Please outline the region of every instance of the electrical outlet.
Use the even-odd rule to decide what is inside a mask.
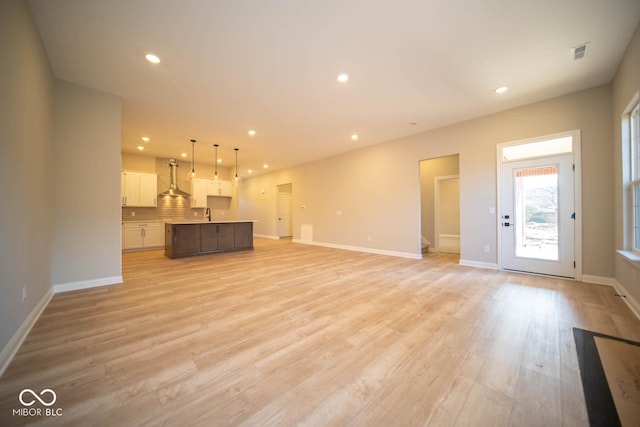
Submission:
[[[135,211],[131,211],[131,216],[134,217],[135,217],[136,213]]]
[[[22,301],[25,302],[27,298],[27,291],[26,287],[23,287],[22,290]]]
[[[367,242],[372,242],[372,236],[368,236],[367,240],[369,241]]]
[[[198,213],[196,212],[194,212],[194,216],[198,216]]]
[[[489,253],[490,251],[490,246],[488,245],[484,245],[484,251],[485,253]]]
[[[341,216],[343,215],[343,211],[339,211],[341,210],[337,211],[336,210],[336,214],[337,216]]]

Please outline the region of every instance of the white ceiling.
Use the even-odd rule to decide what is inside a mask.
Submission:
[[[127,0],[32,0],[28,1],[56,77],[123,97],[122,152],[136,152],[142,136],[151,137],[143,154],[158,157],[174,157],[191,152],[190,138],[196,138],[195,161],[213,161],[213,143],[219,143],[223,165],[233,165],[233,148],[238,146],[241,176],[251,167],[258,174],[266,162],[272,171],[449,124],[610,82],[640,17],[640,0]],[[585,58],[575,61],[570,58],[570,47],[589,41]],[[148,51],[160,56],[162,63],[153,66],[143,58]],[[340,85],[335,79],[340,72],[350,73],[349,83]],[[511,88],[505,95],[494,94],[494,89],[505,84]],[[349,136],[356,131],[361,136],[355,143]],[[258,131],[253,138],[247,134],[249,128]]]

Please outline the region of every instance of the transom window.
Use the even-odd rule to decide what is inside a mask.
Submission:
[[[561,137],[514,145],[506,146],[502,148],[503,161],[509,161],[548,156],[549,156],[573,152],[573,137],[570,135]]]

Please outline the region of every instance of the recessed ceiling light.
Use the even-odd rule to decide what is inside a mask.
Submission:
[[[351,135],[351,139],[355,141],[358,140],[359,136],[359,135],[354,133],[354,134]]]
[[[499,87],[494,91],[498,94],[502,94],[505,93],[508,89],[508,87],[506,86],[501,86],[503,87]]]
[[[265,168],[265,169],[269,167],[268,164],[264,163],[266,164],[263,164],[263,168]]]
[[[181,157],[186,158],[187,157],[187,153],[181,153],[181,155],[180,153]]]
[[[143,151],[145,147],[140,145],[138,147],[137,145],[137,149],[140,151]]]
[[[337,76],[337,81],[342,83],[346,83],[349,79],[349,75],[345,73],[342,73]]]
[[[140,138],[142,139],[142,141],[147,142],[151,139],[150,138],[145,136],[145,137]]]
[[[252,169],[248,169],[247,173],[248,172],[250,174],[252,174]]]
[[[250,136],[254,136],[256,133],[256,131],[252,129],[253,130],[249,130],[248,133]]]
[[[222,163],[222,158],[218,158],[217,161],[217,163]]]
[[[156,64],[160,63],[160,58],[154,54],[150,53],[149,53],[145,55],[145,59],[150,62],[154,64]]]

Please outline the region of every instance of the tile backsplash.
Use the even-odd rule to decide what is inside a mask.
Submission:
[[[204,208],[191,208],[189,199],[185,197],[174,197],[162,196],[158,198],[158,207],[122,207],[122,221],[155,220],[159,219],[166,220],[187,220],[200,219],[204,218]],[[135,212],[135,216],[132,216],[132,212]]]

